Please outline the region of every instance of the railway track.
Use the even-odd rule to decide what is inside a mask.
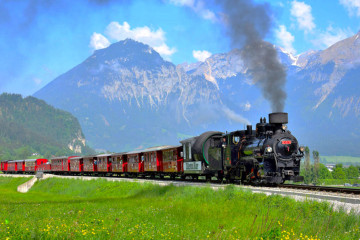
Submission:
[[[326,192],[339,193],[355,195],[360,195],[360,188],[348,188],[338,187],[320,186],[308,185],[288,184],[281,184],[276,187],[282,188],[295,189],[304,190],[308,190],[316,192]],[[227,185],[229,183],[222,183],[217,180],[207,181],[209,180],[203,179],[182,179],[178,178],[174,179],[166,178],[132,178],[132,179],[145,180],[151,181],[151,180],[155,181],[174,182],[183,182],[201,184],[207,184],[205,183],[221,186]],[[131,179],[131,178],[125,177],[104,176],[102,177],[107,178],[130,179]],[[22,176],[27,175],[32,175],[30,174],[21,174]],[[86,176],[89,177],[96,178],[96,176]],[[240,185],[242,185],[238,183],[234,183],[232,184]],[[68,175],[63,175],[63,176],[67,177],[65,176],[71,177]],[[250,185],[243,185],[246,186],[252,186]],[[58,176],[62,176],[60,175],[55,175]],[[80,175],[77,177],[81,177]]]
[[[360,195],[360,189],[352,188],[335,187],[323,186],[302,185],[290,184],[282,184],[278,186],[284,188],[299,189],[308,190],[320,192],[330,192],[343,193],[356,195]]]

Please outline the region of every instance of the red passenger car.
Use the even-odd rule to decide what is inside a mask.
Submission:
[[[24,160],[10,160],[12,161],[8,161],[8,172],[14,172],[21,173],[25,171],[25,167]]]
[[[127,172],[128,167],[126,166],[128,165],[127,161],[127,157],[126,153],[116,153],[111,155],[112,165],[112,172],[115,173],[122,173]]]
[[[100,154],[102,155],[97,155],[97,170],[98,172],[107,173],[112,172],[112,167],[111,154]]]
[[[52,168],[51,170],[51,165],[49,161],[44,162],[41,163],[37,166],[37,170],[35,171],[47,172],[51,172]]]
[[[24,171],[27,172],[36,172],[38,170],[38,166],[42,164],[46,163],[49,161],[46,159],[26,159],[28,160],[24,160]],[[18,168],[19,170],[19,167]]]
[[[15,161],[17,166],[16,169],[17,167],[17,172],[25,172],[25,160],[17,160]]]
[[[3,172],[7,172],[8,161],[1,161],[1,171]]]
[[[179,172],[183,172],[183,157],[181,157],[182,146],[178,146],[176,147],[171,147],[162,150],[163,170],[165,172],[172,173]]]
[[[128,152],[127,155],[128,166],[128,170],[127,172],[133,173],[137,173],[144,172],[144,160],[143,153],[140,151],[136,151],[132,152]]]
[[[144,171],[149,173],[154,172],[162,172],[163,170],[163,150],[166,149],[167,149],[172,146],[162,146],[158,147],[155,147],[146,149],[143,151],[144,161]]]
[[[8,171],[11,172],[16,172],[17,170],[17,165],[15,160],[10,160],[12,161],[8,161]]]
[[[89,172],[87,173],[93,172],[97,172],[97,156],[84,156],[83,159],[83,172]]]
[[[70,172],[70,159],[75,157],[77,156],[72,156],[68,157],[64,156],[63,157],[59,157],[53,158],[51,160],[51,167],[53,172]]]
[[[74,157],[70,158],[70,172],[75,173],[79,173],[83,171],[83,158],[81,157]]]

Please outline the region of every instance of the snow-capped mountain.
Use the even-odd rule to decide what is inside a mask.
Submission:
[[[162,59],[159,54],[147,45],[128,39],[114,44],[105,49],[98,50],[84,62],[54,80],[34,95],[57,107],[65,109],[78,117],[89,143],[96,148],[119,151],[162,144],[176,144],[180,138],[201,133],[207,130],[230,130],[242,129],[244,125],[251,122],[254,126],[259,118],[267,115],[270,110],[269,103],[262,97],[261,92],[254,84],[240,56],[240,50],[233,50],[227,53],[214,54],[203,62],[175,65]],[[339,42],[324,51],[311,51],[295,56],[276,46],[279,58],[288,71],[286,88],[287,96],[285,111],[289,112],[289,127],[302,143],[325,154],[360,155],[360,151],[357,144],[360,140],[360,128],[358,124],[360,116],[360,96],[358,92],[360,71],[360,39],[359,34]]]
[[[84,130],[84,134],[89,137],[89,142],[99,149],[107,149],[115,151],[128,150],[138,147],[165,143],[172,137],[175,144],[179,136],[183,136],[191,126],[200,120],[205,114],[198,113],[195,109],[208,108],[220,108],[221,102],[219,93],[215,85],[201,77],[189,76],[182,68],[163,60],[158,53],[148,46],[130,39],[123,41],[113,44],[107,48],[95,51],[93,55],[77,66],[54,80],[34,95],[57,107],[68,110],[77,116]],[[157,133],[163,133],[160,137]]]

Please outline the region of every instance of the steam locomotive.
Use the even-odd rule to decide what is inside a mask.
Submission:
[[[230,182],[237,181],[254,184],[280,184],[287,180],[291,180],[295,182],[303,181],[303,177],[299,176],[301,159],[304,155],[304,147],[299,147],[297,140],[286,127],[288,120],[288,114],[281,112],[269,114],[269,124],[265,118],[260,118],[260,122],[256,124],[256,130],[253,130],[251,125],[247,126],[246,130],[222,133],[213,131],[203,133],[199,136],[180,141],[181,146],[166,146],[156,147],[130,152],[78,157],[59,157],[48,160],[42,159],[6,161],[1,161],[1,171],[8,173],[33,173],[38,171],[61,174],[142,177],[158,177],[162,178],[165,176],[187,178],[197,178],[204,175],[209,181],[212,177]]]
[[[183,147],[184,161],[184,172],[204,175],[208,177],[215,176],[221,179],[226,178],[227,181],[239,180],[244,183],[263,184],[280,184],[287,180],[291,180],[295,182],[303,181],[303,177],[299,176],[301,159],[304,155],[304,147],[299,147],[297,139],[287,130],[288,114],[281,112],[269,114],[269,123],[266,122],[266,118],[260,118],[260,122],[256,124],[256,129],[254,132],[251,125],[247,125],[246,130],[236,131],[223,134],[220,132],[206,132],[199,136],[181,141]]]

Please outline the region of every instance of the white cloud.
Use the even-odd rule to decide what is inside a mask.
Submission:
[[[206,8],[203,0],[169,0],[170,3],[175,5],[178,6],[185,6],[191,8],[195,13],[199,14],[202,18],[213,21],[214,22],[217,20],[216,15],[210,10]]]
[[[340,0],[340,4],[344,5],[347,9],[350,15],[350,16],[355,15],[359,17],[360,15],[360,0]]]
[[[249,101],[245,102],[247,103],[240,105],[242,106],[244,111],[249,111],[251,109],[251,105]]]
[[[294,38],[294,36],[289,32],[287,30],[285,25],[280,25],[279,29],[275,30],[275,32],[276,36],[282,47],[286,49],[289,52],[293,54],[296,54],[296,51],[293,46]]]
[[[196,60],[204,62],[204,61],[212,55],[213,54],[209,52],[204,50],[205,51],[197,50],[193,50],[192,52],[193,56]]]
[[[315,46],[321,48],[327,48],[336,43],[340,41],[353,35],[355,34],[349,29],[350,28],[346,29],[334,28],[330,25],[326,30],[325,32],[320,32],[317,36],[318,38],[312,41]]]
[[[175,5],[182,6],[186,6],[190,7],[194,6],[195,2],[195,0],[170,0],[169,2]]]
[[[311,12],[312,9],[310,5],[308,5],[303,2],[299,2],[295,0],[291,2],[291,10],[290,10],[292,17],[293,15],[296,19],[299,27],[299,29],[306,31],[304,32],[310,32],[316,27],[314,22],[314,19]]]
[[[202,9],[200,13],[203,18],[208,20],[215,21],[216,19],[216,15],[214,14],[215,13],[207,9]]]
[[[109,40],[101,34],[97,33],[94,32],[91,37],[89,46],[95,50],[96,50],[108,47],[110,44]]]
[[[42,83],[42,79],[38,78],[33,78],[33,80],[36,85],[40,85]]]
[[[118,41],[130,38],[135,40],[149,45],[155,49],[161,55],[166,58],[170,57],[173,53],[177,52],[175,48],[171,48],[165,43],[166,39],[165,37],[165,33],[160,27],[155,31],[153,31],[147,26],[135,28],[131,29],[130,25],[125,21],[122,25],[117,22],[112,22],[106,27],[105,34],[114,40]]]
[[[171,55],[176,52],[176,49],[175,48],[171,48],[165,44],[162,44],[162,45],[154,47],[155,51],[156,51],[162,55],[166,57]]]

